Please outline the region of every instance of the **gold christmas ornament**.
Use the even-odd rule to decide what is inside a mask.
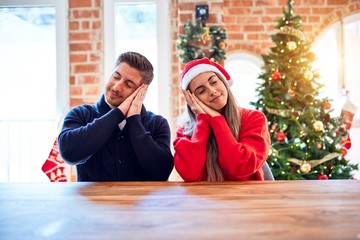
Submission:
[[[313,125],[313,129],[314,127],[315,132],[318,132],[322,131],[324,126],[322,122],[320,121],[316,121]]]
[[[210,28],[206,27],[204,32],[201,37],[202,43],[205,44],[210,40],[211,40],[211,38],[209,33],[209,29]]]
[[[307,59],[312,62],[313,61],[315,60],[315,56],[313,52],[308,52],[306,56]]]
[[[311,170],[311,165],[309,163],[305,162],[300,166],[300,171],[305,174],[309,173]]]
[[[295,50],[297,47],[297,46],[296,42],[292,41],[288,41],[286,45],[288,50],[291,51]]]
[[[300,166],[300,171],[304,173],[309,167],[310,165],[310,168],[309,173],[312,167],[313,168],[321,164],[341,155],[341,154],[333,152],[325,156],[321,159],[309,160],[310,161],[301,160],[294,158],[289,158],[288,161],[298,165]]]
[[[226,47],[226,43],[224,42],[220,42],[219,45],[220,48],[223,49]]]

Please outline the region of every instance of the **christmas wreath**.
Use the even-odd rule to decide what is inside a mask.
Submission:
[[[213,61],[220,63],[227,58],[225,56],[226,40],[227,38],[226,31],[216,26],[206,27],[205,20],[197,20],[195,25],[190,21],[184,25],[185,33],[184,35],[179,34],[176,45],[177,49],[177,54],[183,64],[185,64],[191,60],[198,59],[203,57],[207,57]]]

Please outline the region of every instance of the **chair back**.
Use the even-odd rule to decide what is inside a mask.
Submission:
[[[262,168],[264,175],[264,180],[275,180],[271,170],[267,162],[265,160],[265,162],[262,167]]]

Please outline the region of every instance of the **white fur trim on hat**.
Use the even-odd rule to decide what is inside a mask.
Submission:
[[[206,64],[199,64],[195,66],[194,66],[186,72],[182,79],[182,88],[185,89],[187,88],[192,79],[196,77],[198,75],[205,72],[214,72],[218,74],[225,80],[226,80],[226,78],[221,72],[219,69],[212,65]]]

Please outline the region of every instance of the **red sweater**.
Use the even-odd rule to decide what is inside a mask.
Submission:
[[[196,117],[197,122],[192,136],[187,136],[183,134],[183,127],[178,128],[176,134],[177,134],[173,144],[175,149],[174,160],[175,168],[184,181],[206,181],[207,177],[205,168],[206,154],[206,148],[211,128],[215,136],[218,149],[218,155],[219,165],[224,175],[224,180],[264,180],[263,172],[261,168],[267,158],[271,142],[268,130],[267,120],[264,114],[258,110],[241,109],[241,129],[239,135],[239,142],[234,138],[224,116],[211,117],[207,114],[198,114]]]

